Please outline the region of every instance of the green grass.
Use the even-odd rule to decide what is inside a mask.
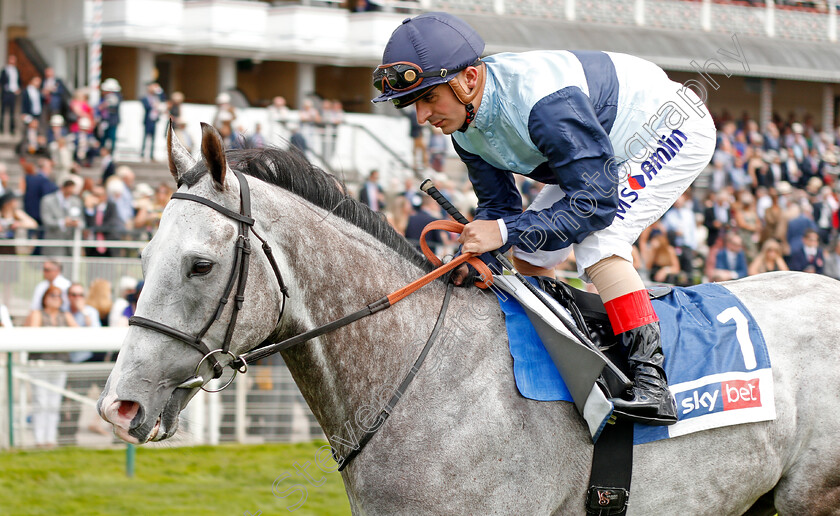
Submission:
[[[125,474],[126,449],[100,450],[70,448],[47,451],[20,451],[0,452],[0,515],[162,515],[260,515],[348,515],[350,511],[340,474],[336,472],[323,473],[316,465],[318,451],[324,442],[298,444],[232,445],[168,448],[136,448],[135,476],[129,479]],[[302,467],[309,462],[306,470],[316,482],[324,479],[322,486],[314,486],[296,472],[295,464]],[[292,488],[295,483],[306,487],[307,500],[293,512],[286,509],[299,501],[302,488]],[[273,482],[285,473],[289,475],[277,485],[276,492],[289,495],[284,499],[273,494]],[[335,462],[323,467],[335,470]]]

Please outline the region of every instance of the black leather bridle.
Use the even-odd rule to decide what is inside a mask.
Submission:
[[[240,172],[232,170],[240,183],[240,213],[235,212],[203,197],[177,191],[171,198],[193,201],[209,207],[226,216],[239,222],[235,257],[230,276],[215,313],[198,334],[193,336],[167,325],[142,317],[134,316],[129,319],[129,325],[138,326],[158,332],[188,344],[204,354],[192,376],[175,387],[188,389],[199,387],[209,392],[221,391],[231,384],[238,372],[246,373],[248,361],[253,362],[307,341],[390,307],[392,302],[386,296],[344,317],[277,343],[262,345],[250,351],[237,356],[230,351],[230,344],[239,312],[243,305],[251,252],[249,230],[258,239],[277,279],[282,295],[282,305],[275,328],[279,324],[285,309],[288,292],[270,246],[254,229],[255,220],[251,217],[250,190],[246,179]],[[376,424],[363,435],[356,446],[344,457],[335,457],[341,472],[358,455],[383,425],[416,376],[443,326],[454,286],[453,282],[447,282],[446,293],[435,325],[426,343],[415,362],[376,419]],[[232,292],[234,284],[238,284],[232,314],[221,348],[211,350],[203,341],[204,336],[215,321],[219,320]],[[205,379],[198,373],[204,361],[209,361],[214,370],[214,379],[221,376],[226,365],[233,367],[234,375],[219,389],[207,389]],[[217,359],[217,354],[230,356],[230,361],[224,365]]]
[[[288,292],[270,246],[254,229],[255,220],[251,216],[250,193],[248,182],[240,172],[233,170],[240,186],[240,209],[238,213],[205,198],[187,193],[175,192],[170,199],[183,199],[203,204],[238,222],[238,232],[234,262],[224,291],[214,314],[197,335],[193,336],[165,324],[142,317],[136,316],[129,317],[129,325],[138,326],[162,333],[196,348],[203,356],[196,369],[194,376],[182,383],[178,387],[190,388],[199,386],[203,389],[213,392],[224,389],[232,382],[235,375],[220,389],[209,390],[204,388],[205,380],[197,373],[204,361],[208,359],[214,370],[214,378],[221,377],[224,368],[217,355],[228,355],[232,360],[228,363],[235,371],[244,373],[247,369],[247,364],[243,356],[235,356],[229,349],[239,312],[242,308],[248,275],[251,250],[249,231],[262,243],[262,249],[272,267],[282,294],[282,305],[278,318],[279,323],[285,309]],[[237,287],[231,316],[221,348],[211,350],[203,341],[203,337],[214,323],[219,320],[229,299],[235,283]]]

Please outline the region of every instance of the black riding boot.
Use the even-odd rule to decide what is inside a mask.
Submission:
[[[668,389],[666,376],[663,368],[664,362],[661,345],[659,322],[654,322],[622,333],[620,337],[622,345],[629,348],[628,361],[634,376],[634,386],[627,392],[628,398],[612,398],[616,415],[641,423],[664,426],[674,424],[677,420],[675,399]]]

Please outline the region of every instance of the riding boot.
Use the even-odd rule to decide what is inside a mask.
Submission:
[[[652,322],[623,332],[620,336],[621,345],[628,348],[628,361],[634,377],[634,386],[627,392],[628,398],[612,398],[616,414],[627,419],[647,424],[664,426],[674,424],[677,420],[675,399],[668,389],[666,375],[664,369],[664,357],[661,346],[659,322]]]

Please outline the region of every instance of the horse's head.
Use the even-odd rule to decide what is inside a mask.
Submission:
[[[131,326],[98,403],[99,414],[114,426],[115,435],[129,442],[138,443],[167,438],[176,432],[179,413],[200,387],[219,374],[232,359],[269,336],[277,325],[283,301],[274,270],[253,236],[250,215],[250,193],[244,178],[232,172],[227,163],[221,138],[213,127],[203,124],[201,159],[195,160],[176,138],[170,128],[168,137],[169,167],[179,186],[178,192],[167,206],[158,231],[142,254],[145,283]],[[242,246],[248,236],[255,251],[250,253]],[[244,281],[244,292],[239,290]]]

